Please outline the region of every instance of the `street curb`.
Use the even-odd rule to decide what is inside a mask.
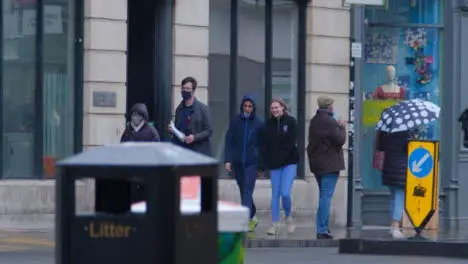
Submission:
[[[316,247],[320,248],[329,247],[339,247],[339,240],[303,240],[297,239],[299,240],[287,239],[247,239],[245,246],[247,248],[305,248]]]
[[[403,240],[363,239],[341,239],[339,242],[339,254],[360,254],[383,255],[415,256],[440,257],[468,259],[468,241],[451,241]]]

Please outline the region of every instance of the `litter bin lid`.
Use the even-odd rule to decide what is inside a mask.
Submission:
[[[123,166],[127,167],[132,166],[148,166],[153,167],[176,166],[182,166],[217,165],[217,160],[208,156],[195,152],[168,142],[141,143],[135,142],[126,143],[92,148],[83,152],[63,160],[58,163],[59,166]]]
[[[218,232],[248,232],[249,213],[249,209],[240,205],[228,202],[218,201]],[[200,201],[194,200],[182,200],[180,208],[183,214],[195,214],[200,212]],[[140,202],[132,205],[132,212],[137,213],[146,213],[146,202]]]

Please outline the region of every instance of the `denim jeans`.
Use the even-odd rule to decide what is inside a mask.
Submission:
[[[250,217],[251,219],[255,216],[256,212],[256,207],[253,200],[253,194],[255,186],[257,175],[257,165],[251,165],[245,166],[242,164],[233,164],[234,177],[239,188],[241,200],[241,204],[246,207],[250,209]]]
[[[400,187],[389,187],[391,194],[391,204],[392,220],[395,221],[401,222],[404,208],[405,196],[405,192],[404,188]]]
[[[297,164],[291,164],[281,168],[270,171],[270,177],[272,189],[271,208],[272,219],[273,223],[279,222],[280,208],[280,197],[284,211],[286,216],[291,216],[291,191],[294,180],[296,176],[297,170]]]
[[[335,172],[337,173],[333,173],[321,175],[317,176],[317,180],[319,187],[319,205],[317,215],[317,234],[328,234],[328,229],[330,210],[331,202],[339,176],[339,172]]]

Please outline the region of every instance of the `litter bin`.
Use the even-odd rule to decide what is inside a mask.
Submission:
[[[124,144],[94,148],[59,162],[56,189],[56,264],[68,264],[137,263],[142,264],[167,263],[176,264],[195,263],[214,264],[218,262],[217,245],[217,160],[177,146],[170,143],[126,143]],[[200,175],[201,194],[198,214],[182,214],[180,208],[180,180],[183,175]],[[88,214],[76,214],[75,209],[75,181],[85,178],[95,178],[95,212]],[[132,201],[131,196],[132,185],[136,183],[144,184],[147,209],[143,215],[131,212]]]
[[[244,264],[244,254],[246,233],[248,232],[249,214],[248,208],[242,206],[234,203],[229,202],[219,201],[217,209],[218,213],[218,264]],[[196,214],[200,212],[200,201],[196,199],[182,199],[181,210],[184,215]],[[146,203],[144,202],[134,203],[131,210],[136,213],[146,213]]]

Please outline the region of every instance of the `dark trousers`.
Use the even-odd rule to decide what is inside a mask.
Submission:
[[[251,219],[255,216],[256,212],[256,207],[253,200],[253,194],[255,186],[257,174],[257,165],[249,165],[245,166],[242,164],[233,164],[233,170],[236,181],[240,191],[241,203],[245,207],[249,208],[250,212],[250,217]]]

